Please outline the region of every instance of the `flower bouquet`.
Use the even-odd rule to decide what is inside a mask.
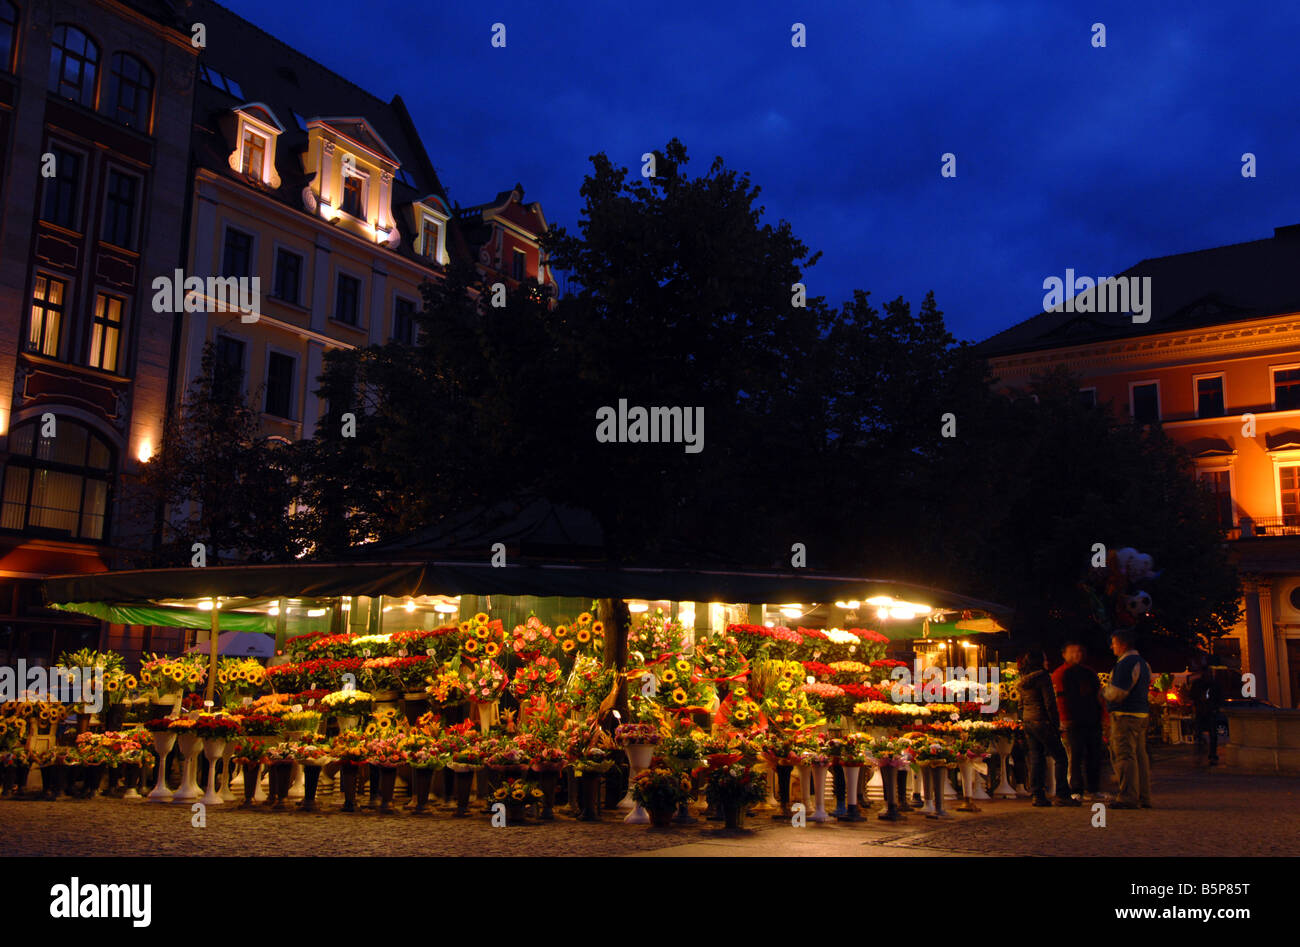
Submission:
[[[538,655],[530,659],[522,666],[518,668],[510,685],[510,692],[517,698],[522,701],[533,695],[547,692],[561,681],[561,668],[555,658]]]
[[[207,740],[228,740],[240,734],[242,730],[239,718],[223,714],[203,714],[194,720],[193,732]]]
[[[491,659],[484,658],[472,664],[464,666],[464,689],[471,700],[481,703],[486,703],[499,699],[506,685],[506,675],[501,666]]]
[[[657,827],[667,827],[675,810],[690,797],[691,783],[689,777],[664,767],[652,767],[638,773],[632,785],[633,800],[650,814],[652,824]]]
[[[490,661],[500,656],[505,648],[506,634],[500,620],[490,620],[487,614],[480,612],[473,619],[460,623],[460,653],[463,659],[473,662],[485,657]]]
[[[615,730],[614,735],[615,740],[623,746],[636,745],[657,745],[660,741],[660,733],[658,727],[651,723],[634,723],[620,724]]]
[[[766,798],[767,787],[765,778],[746,765],[738,762],[728,765],[711,768],[705,778],[705,791],[708,804],[723,813],[727,829],[739,829],[743,827],[744,812],[751,806],[761,802]]]
[[[506,779],[493,791],[492,798],[495,802],[501,802],[505,804],[512,818],[517,822],[522,816],[524,806],[530,803],[541,803],[544,797],[543,790],[535,783],[519,777]]]
[[[317,732],[321,719],[321,715],[319,711],[298,709],[289,711],[280,717],[281,724],[286,732],[295,733],[313,734]]]
[[[371,693],[357,690],[341,690],[326,695],[322,700],[323,705],[337,717],[359,717],[370,713],[374,706],[374,701]]]
[[[256,660],[249,658],[223,658],[219,660],[215,690],[227,705],[233,703],[235,699],[255,693],[266,681],[266,669]]]
[[[276,714],[254,713],[236,714],[240,723],[242,735],[249,737],[271,737],[277,735],[282,729],[282,715]]]

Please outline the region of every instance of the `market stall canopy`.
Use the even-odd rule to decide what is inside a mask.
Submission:
[[[275,642],[273,637],[262,633],[236,632],[222,632],[218,639],[218,656],[270,658],[275,655]],[[209,642],[205,641],[188,649],[187,653],[209,654]]]
[[[111,601],[75,601],[59,602],[46,600],[50,608],[83,614],[116,624],[211,630],[211,610],[202,610],[192,607],[151,604],[152,600],[115,603]],[[222,610],[219,615],[219,626],[222,631],[276,633],[276,623],[273,617],[263,614]]]
[[[1005,614],[1010,610],[1001,605],[926,586],[873,578],[772,571],[595,566],[566,563],[515,564],[495,567],[486,562],[446,561],[309,563],[168,568],[53,577],[42,583],[47,604],[68,608],[73,603],[109,603],[116,608],[166,601],[194,601],[213,598],[275,599],[281,597],[468,595],[515,595],[632,598],[655,600],[735,602],[830,601],[887,595],[943,609]],[[210,613],[200,613],[210,622]]]

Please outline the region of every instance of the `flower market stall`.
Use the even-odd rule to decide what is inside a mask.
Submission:
[[[899,633],[890,620],[924,631],[943,621],[990,621],[1000,607],[935,589],[871,579],[784,573],[612,568],[530,564],[499,568],[460,561],[151,570],[49,579],[45,594],[52,605],[115,620],[207,619],[207,638],[237,631],[274,640],[274,658],[215,654],[145,655],[133,669],[111,652],[67,656],[113,682],[108,708],[78,714],[78,732],[58,732],[63,706],[16,702],[0,705],[0,774],[6,796],[115,795],[130,799],[351,813],[359,810],[490,818],[507,825],[566,817],[656,825],[721,823],[738,828],[748,813],[819,823],[862,821],[878,805],[880,819],[898,819],[923,795],[926,815],[949,816],[945,797],[960,791],[963,808],[975,808],[977,766],[992,786],[1000,766],[985,766],[1016,724],[946,683],[937,695],[899,679],[915,633]]]

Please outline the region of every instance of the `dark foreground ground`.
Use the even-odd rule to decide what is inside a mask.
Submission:
[[[1197,766],[1186,748],[1158,749],[1153,769],[1154,810],[1107,811],[1105,827],[1094,827],[1091,807],[1032,809],[1027,800],[982,803],[981,814],[956,813],[944,824],[912,814],[905,823],[879,822],[814,824],[800,830],[766,816],[749,819],[750,832],[729,835],[712,822],[661,830],[621,823],[622,812],[606,810],[603,823],[587,824],[562,815],[553,823],[493,828],[485,815],[456,820],[440,810],[430,817],[337,812],[338,796],[329,798],[322,814],[209,808],[205,828],[192,827],[189,807],[105,799],[90,801],[0,801],[0,851],[6,855],[187,856],[191,855],[446,856],[463,855],[596,856],[629,855],[682,856],[826,855],[831,856],[1037,855],[1044,856],[1300,856],[1300,779],[1248,775]]]

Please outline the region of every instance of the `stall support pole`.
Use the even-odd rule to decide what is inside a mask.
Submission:
[[[218,671],[219,605],[218,599],[214,596],[212,600],[210,641],[210,658],[205,693],[205,701],[210,706],[214,699],[214,689]]]

